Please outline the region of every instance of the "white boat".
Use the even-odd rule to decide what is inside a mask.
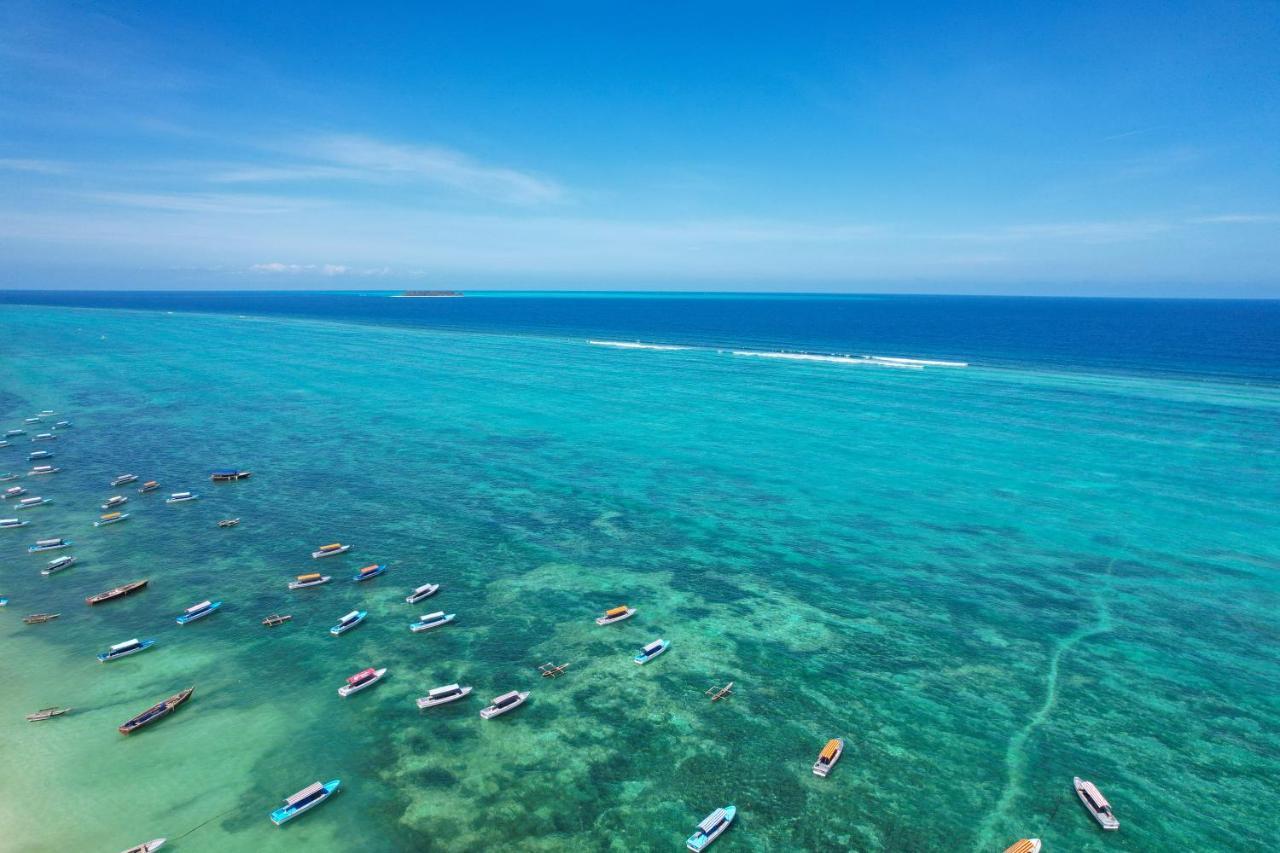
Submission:
[[[69,421],[59,421],[54,424],[54,429],[63,429],[70,428],[74,425]]]
[[[670,641],[659,638],[644,647],[634,656],[634,662],[639,665],[645,664],[664,653],[670,647]]]
[[[490,705],[480,711],[480,716],[484,719],[490,719],[508,712],[524,703],[529,696],[529,692],[511,691],[493,699]]]
[[[113,479],[110,483],[110,487],[116,487],[134,482],[138,479],[138,476],[134,474],[122,474]]]
[[[198,499],[199,495],[189,492],[179,492],[175,493],[172,493],[169,498],[164,501],[169,504],[192,501]]]
[[[21,520],[17,518],[11,518],[7,519],[0,519],[0,529],[11,528],[17,528],[29,525],[29,522],[25,520]]]
[[[9,482],[20,478],[22,475],[12,472],[7,472],[4,474],[0,475],[0,482]]]
[[[815,775],[825,778],[838,761],[842,755],[845,743],[842,738],[835,738],[828,741],[820,753],[812,769]]]
[[[47,499],[39,496],[33,496],[20,499],[15,506],[15,509],[25,509],[32,508],[53,502],[51,499]]]
[[[99,507],[104,510],[109,510],[128,502],[128,498],[121,495],[117,495],[109,498]]]
[[[26,431],[23,429],[10,429],[5,432],[4,435],[5,438],[10,438],[20,436],[26,434]]]
[[[27,493],[27,489],[20,486],[14,486],[8,488],[3,492],[2,499],[7,500],[14,497],[18,497]]]
[[[432,584],[428,583],[415,588],[411,594],[405,598],[406,603],[414,604],[434,594],[439,588],[439,584]]]
[[[30,424],[40,423],[42,419],[38,416],[33,416],[35,417],[30,417],[25,419],[25,423]]]
[[[42,465],[40,466],[35,466],[28,474],[28,476],[35,476],[52,474],[60,472],[61,468],[48,465]]]
[[[457,684],[452,684],[431,689],[426,696],[416,699],[418,709],[425,709],[453,702],[469,695],[473,689],[470,685],[464,687]]]
[[[94,522],[95,527],[105,526],[125,521],[130,517],[131,514],[115,512],[102,515],[99,520]]]
[[[160,485],[159,481],[148,481],[141,486],[137,491],[141,494],[148,493],[157,490]]]
[[[424,631],[439,627],[454,621],[456,614],[447,614],[441,611],[421,616],[420,621],[410,624],[410,630],[415,633]]]
[[[1079,777],[1074,777],[1073,782],[1076,793],[1089,812],[1104,830],[1118,830],[1120,824],[1113,814],[1109,803],[1092,782],[1083,780]]]
[[[51,458],[55,455],[51,452],[46,450],[38,450],[28,453],[28,461],[34,461]]]
[[[97,655],[98,660],[104,663],[143,651],[153,646],[157,642],[153,639],[142,640],[135,638],[128,641],[110,646],[106,652]]]
[[[70,555],[64,555],[49,562],[45,569],[41,569],[41,574],[47,576],[71,567],[77,562],[77,557]]]
[[[338,689],[338,695],[344,698],[375,684],[382,679],[387,672],[386,668],[377,669],[369,668],[349,677],[346,684]]]
[[[37,413],[37,417],[47,417],[52,416],[56,414],[54,410],[43,410]]]
[[[362,611],[356,610],[344,615],[335,626],[331,627],[330,632],[333,636],[338,636],[355,627],[363,622],[367,616],[367,611]]]
[[[699,824],[695,833],[686,840],[687,849],[696,853],[705,849],[719,837],[730,825],[736,816],[736,807],[730,805],[715,810]]]
[[[334,543],[322,546],[315,551],[313,551],[311,556],[316,559],[334,556],[345,553],[351,549],[351,545],[344,545],[340,543]]]
[[[58,436],[52,433],[40,433],[29,439],[33,442],[53,441],[58,440]]]
[[[0,448],[3,448],[11,446],[10,442],[7,440],[0,440]]]
[[[287,589],[294,590],[325,584],[332,580],[331,576],[323,576],[319,573],[312,573],[297,576],[295,581],[290,582]]]
[[[166,842],[167,838],[158,838],[130,848],[121,853],[153,853],[153,851],[159,850]]]
[[[636,608],[623,605],[608,610],[600,617],[595,620],[597,625],[606,625],[625,620],[636,614]]]
[[[188,608],[180,615],[176,618],[176,622],[181,625],[185,625],[210,615],[219,609],[222,605],[222,601],[214,601],[206,600]]]

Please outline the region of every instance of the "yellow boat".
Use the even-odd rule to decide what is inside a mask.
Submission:
[[[1037,838],[1031,839],[1022,839],[1007,848],[1003,853],[1040,853],[1041,849],[1041,840]]]
[[[603,615],[595,620],[597,625],[605,625],[624,620],[631,617],[636,613],[636,609],[625,605],[623,605],[607,610]]]

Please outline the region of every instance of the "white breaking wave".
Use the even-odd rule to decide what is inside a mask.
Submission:
[[[637,342],[614,341],[600,340],[588,340],[589,345],[604,346],[627,349],[637,349],[667,351],[679,351],[693,349],[692,347],[672,345],[649,344]]]
[[[727,352],[733,356],[858,365],[914,370],[922,370],[926,367],[960,368],[969,366],[967,362],[868,355],[845,355],[779,351],[735,350],[713,349],[709,347],[701,347],[655,344],[628,341],[592,340],[586,341],[591,345],[640,350],[675,351],[696,350],[721,353]]]
[[[966,362],[947,361],[941,360],[915,359],[894,357],[874,356],[864,356],[868,359],[875,362],[893,364],[946,367],[967,367],[970,365]]]

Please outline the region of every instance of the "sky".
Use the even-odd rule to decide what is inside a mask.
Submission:
[[[73,3],[8,0],[0,5],[0,288],[225,289],[654,289],[1280,297],[1280,2],[872,3],[263,3]]]

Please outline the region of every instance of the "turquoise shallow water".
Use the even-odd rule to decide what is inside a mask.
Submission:
[[[1278,391],[1274,386],[982,368],[908,370],[737,357],[712,350],[617,350],[576,340],[349,326],[300,320],[6,307],[0,313],[0,424],[49,408],[76,422],[53,448],[62,474],[23,481],[56,503],[22,513],[33,525],[0,532],[0,638],[5,648],[0,706],[0,810],[6,850],[113,850],[164,834],[178,851],[342,849],[673,850],[712,807],[733,802],[742,816],[714,849],[999,850],[1020,836],[1041,836],[1048,851],[1226,849],[1280,838],[1273,785],[1280,769],[1280,589]],[[180,507],[131,492],[128,523],[91,528],[111,477],[126,470],[205,497]],[[343,778],[340,796],[281,830],[265,817],[281,798],[315,779]],[[1074,774],[1095,780],[1113,803],[1123,829],[1103,835],[1071,794]],[[46,579],[25,546],[47,534],[74,538],[80,565]],[[171,718],[126,739],[116,725],[190,683],[196,697]],[[412,699],[454,679],[476,687],[472,700],[420,713]],[[345,676],[369,664],[390,668],[388,681],[346,701],[334,694]],[[497,721],[477,718],[484,699],[514,688],[532,690],[529,705]],[[152,579],[147,592],[90,610],[82,597],[139,576]],[[154,650],[104,666],[92,654],[133,635],[159,639]],[[828,780],[808,771],[823,742],[840,734],[850,747]],[[226,601],[222,612],[187,627],[172,623],[180,609],[209,596]],[[437,609],[458,613],[458,624],[417,636],[406,630],[415,615]],[[621,601],[641,608],[634,620],[600,629],[592,617]],[[645,668],[630,662],[636,648],[661,635],[673,649]],[[214,487],[206,473],[223,465],[254,469],[253,480]],[[319,567],[336,583],[290,594],[287,579]],[[358,604],[369,622],[337,639],[326,628]],[[309,551],[338,538],[356,545],[352,555],[315,563]],[[51,703],[74,706],[72,715],[32,725],[22,715]],[[357,587],[346,576],[370,561],[392,565],[386,576]],[[444,585],[437,597],[412,607],[402,597],[426,580]],[[0,470],[27,470],[22,446],[0,450]],[[702,691],[731,679],[736,695],[712,706]],[[258,620],[276,609],[295,614],[291,624],[268,631]],[[537,664],[572,662],[563,679],[539,679]],[[26,627],[22,615],[61,610],[59,621]],[[227,515],[245,519],[232,531],[212,526]]]

